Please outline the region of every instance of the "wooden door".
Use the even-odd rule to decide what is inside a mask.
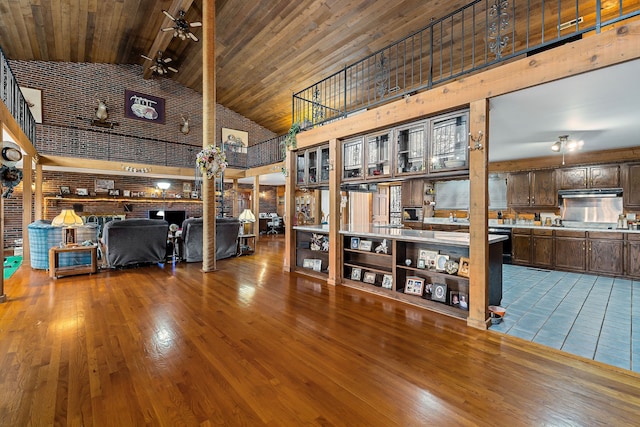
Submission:
[[[378,191],[373,194],[372,219],[374,223],[383,224],[389,224],[389,187],[378,187]]]
[[[592,188],[614,188],[620,186],[620,169],[618,165],[609,165],[607,166],[594,166],[590,168],[589,186]]]
[[[636,277],[640,277],[640,235],[634,234],[627,234],[627,239],[625,247],[625,274],[629,276]]]
[[[622,233],[610,233],[613,234],[612,238],[600,239],[589,239],[588,244],[588,271],[595,273],[614,274],[621,275],[623,272],[623,246]],[[614,238],[619,236],[619,239]]]
[[[580,189],[587,188],[587,168],[581,167],[577,167],[573,168],[565,168],[559,170],[559,189]]]
[[[531,257],[532,245],[531,236],[528,231],[527,234],[519,234],[515,232],[512,236],[512,261],[514,264],[531,265]]]
[[[516,207],[521,206],[529,206],[530,194],[530,174],[526,171],[521,173],[510,173],[507,179],[508,189],[507,193],[508,205]]]
[[[586,271],[586,238],[560,237],[556,237],[555,242],[555,267],[557,268],[574,271]]]
[[[550,235],[542,236],[536,235],[534,230],[532,253],[532,263],[537,266],[544,267],[553,267],[553,246],[554,240],[551,231]]]
[[[541,170],[532,172],[531,187],[531,193],[532,195],[530,203],[531,206],[542,207],[556,207],[557,203],[557,193],[555,183],[555,170]]]

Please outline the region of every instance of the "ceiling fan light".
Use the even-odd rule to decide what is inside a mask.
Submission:
[[[561,150],[562,146],[562,145],[561,141],[557,141],[551,146],[551,150],[555,152],[559,152]]]

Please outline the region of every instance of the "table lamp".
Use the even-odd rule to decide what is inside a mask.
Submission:
[[[71,245],[76,243],[76,227],[84,224],[82,218],[77,215],[73,209],[63,209],[61,213],[53,219],[51,224],[54,226],[63,226],[63,235],[62,244],[66,246]]]
[[[255,216],[251,211],[250,209],[244,209],[244,211],[240,214],[239,219],[243,224],[243,235],[250,234],[250,228],[249,223],[254,223],[255,221]]]

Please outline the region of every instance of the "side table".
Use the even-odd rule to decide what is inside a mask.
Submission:
[[[238,242],[238,248],[237,252],[238,256],[249,254],[255,252],[256,238],[256,234],[245,234],[239,235]],[[253,247],[249,246],[249,240],[252,239]]]
[[[97,245],[92,245],[90,246],[80,246],[52,247],[49,251],[49,276],[54,279],[62,276],[82,274],[91,274],[97,272]],[[81,253],[84,252],[89,252],[91,256],[91,264],[60,267],[59,264],[59,255],[62,253]]]

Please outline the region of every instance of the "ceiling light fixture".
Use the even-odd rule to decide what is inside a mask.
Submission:
[[[571,152],[576,150],[582,148],[584,142],[580,140],[581,141],[569,140],[569,135],[560,135],[558,140],[551,145],[551,150],[555,152],[562,152],[562,165],[565,165],[565,160],[564,158],[565,152]]]

